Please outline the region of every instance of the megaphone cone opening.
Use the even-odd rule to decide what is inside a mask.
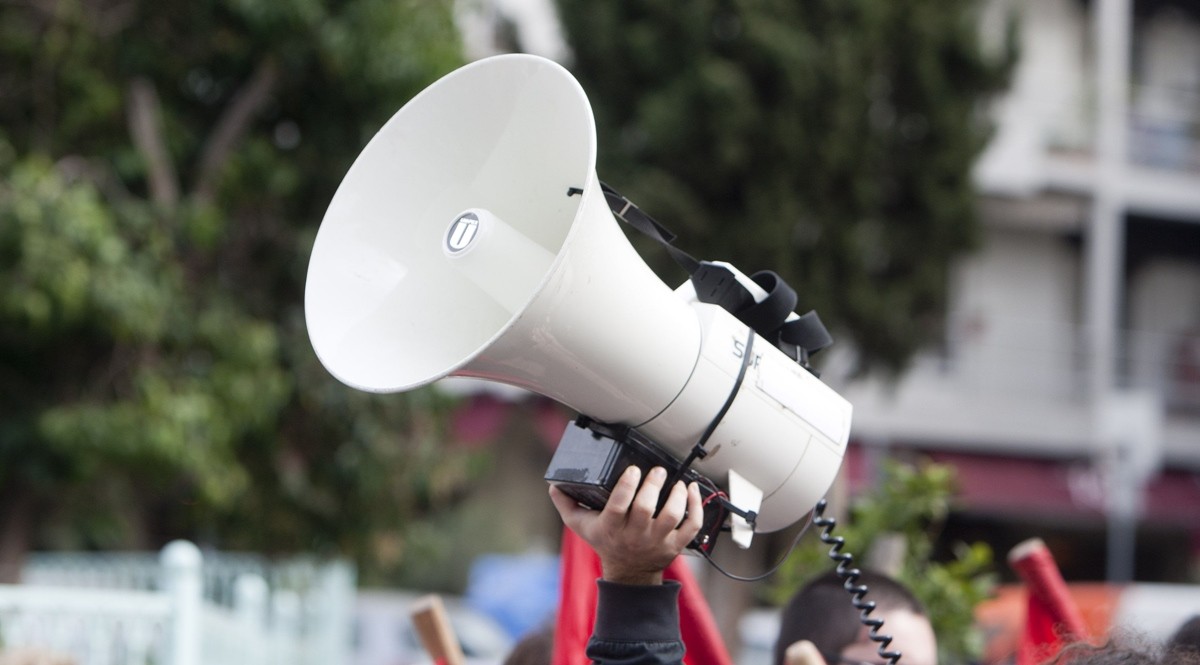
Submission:
[[[530,294],[536,293],[554,261],[554,255],[488,211],[479,208],[466,211],[456,217],[447,230],[442,249],[449,263],[495,303],[513,316],[524,310]]]
[[[370,392],[398,392],[432,382],[461,368],[510,327],[544,284],[578,217],[583,197],[568,197],[565,192],[595,179],[595,128],[590,106],[579,84],[560,66],[541,58],[517,54],[492,58],[463,67],[435,82],[397,112],[367,145],[344,178],[321,225],[311,257],[305,296],[306,317],[313,346],[324,366],[343,383]],[[464,210],[481,208],[503,220],[520,240],[500,247],[514,252],[507,269],[490,277],[464,270],[433,249],[443,244],[447,228]],[[504,281],[520,266],[521,277]]]

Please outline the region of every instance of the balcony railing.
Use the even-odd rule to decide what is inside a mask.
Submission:
[[[1130,114],[1129,131],[1129,159],[1131,163],[1150,167],[1189,171],[1200,171],[1200,90],[1179,87],[1153,86],[1134,86],[1134,101]]]
[[[1200,174],[1200,90],[1183,88],[1166,88],[1159,86],[1135,86],[1127,123],[1127,160],[1130,165]],[[1039,128],[1041,146],[1051,154],[1089,157],[1094,153],[1096,112],[1088,105],[1093,102],[1085,93],[1076,95],[1048,100],[1035,99],[1023,100],[1023,113],[1004,121],[1023,123]]]
[[[1084,327],[1061,322],[958,315],[951,318],[945,343],[939,351],[925,354],[913,366],[908,380],[981,397],[992,395],[1018,395],[1026,398],[1065,401],[1081,403],[1087,399],[1089,360]],[[1118,387],[1150,389],[1162,396],[1164,405],[1172,414],[1200,416],[1200,329],[1167,333],[1142,330],[1122,330],[1118,336],[1120,353],[1115,362]]]

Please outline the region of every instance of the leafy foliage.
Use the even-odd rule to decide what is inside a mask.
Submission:
[[[572,66],[594,105],[601,144],[599,175],[681,236],[678,245],[700,258],[729,260],[746,272],[773,269],[798,290],[801,308],[814,308],[860,352],[861,369],[901,370],[915,349],[935,336],[945,305],[949,263],[978,242],[970,166],[988,138],[980,104],[1004,83],[1008,62],[990,62],[980,53],[973,0],[825,0],[749,2],[741,0],[705,0],[689,3],[685,12],[673,3],[558,0],[575,58]]]
[[[80,1],[0,4],[0,429],[0,502],[11,508],[0,522],[0,554],[10,557],[28,546],[149,547],[182,535],[224,547],[339,552],[396,565],[395,547],[377,548],[379,532],[396,533],[458,496],[481,463],[474,455],[445,448],[441,417],[448,405],[431,394],[379,397],[357,394],[330,379],[313,356],[303,324],[301,287],[315,228],[339,180],[370,135],[411,96],[462,61],[450,2],[421,0],[262,0]]]
[[[928,463],[916,466],[890,461],[883,466],[883,480],[868,493],[856,499],[850,507],[848,524],[839,523],[833,534],[846,539],[843,551],[853,554],[857,568],[864,565],[862,557],[891,538],[899,538],[904,555],[894,576],[906,585],[925,605],[939,643],[940,663],[972,663],[983,651],[983,636],[974,622],[974,608],[991,594],[996,582],[992,569],[994,555],[987,543],[957,544],[953,560],[944,562],[932,560],[932,547],[950,509],[955,486],[952,467]],[[770,591],[771,600],[783,604],[811,577],[829,569],[828,547],[813,537],[791,556],[777,575]]]

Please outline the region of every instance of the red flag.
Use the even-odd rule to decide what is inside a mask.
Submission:
[[[584,649],[594,626],[597,595],[596,580],[601,577],[601,566],[599,558],[586,542],[569,529],[564,529],[562,543],[560,600],[551,665],[590,665]],[[682,557],[677,557],[664,573],[664,578],[676,580],[681,584],[679,599],[681,634],[686,648],[685,665],[732,665],[732,661],[717,628],[716,623],[695,579]]]
[[[1021,543],[1011,550],[1008,557],[1009,564],[1021,577],[1026,584],[1028,600],[1026,620],[1018,648],[1016,665],[1039,665],[1058,652],[1061,647],[1069,643],[1088,638],[1087,630],[1080,612],[1069,592],[1061,573],[1050,551],[1040,539],[1032,539]]]
[[[599,558],[590,547],[569,528],[564,528],[562,541],[560,597],[551,665],[586,665],[590,662],[585,653],[586,644],[592,632],[597,598],[596,580],[601,576],[601,566]]]

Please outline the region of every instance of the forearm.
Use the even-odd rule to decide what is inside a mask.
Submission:
[[[599,592],[595,627],[586,652],[592,661],[601,665],[677,665],[683,662],[684,646],[680,635],[678,601],[679,583],[670,581],[660,585],[627,585],[602,581],[598,582]]]

